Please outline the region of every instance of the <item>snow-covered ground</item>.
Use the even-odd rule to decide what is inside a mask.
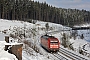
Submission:
[[[50,55],[46,52],[45,52],[43,48],[41,47],[39,41],[40,43],[40,36],[45,34],[46,33],[45,29],[46,29],[45,25],[47,22],[38,21],[34,24],[26,22],[20,21],[10,20],[0,19],[0,31],[1,33],[0,38],[3,38],[1,39],[0,40],[0,47],[3,47],[1,48],[0,49],[0,58],[1,58],[0,60],[6,60],[4,59],[9,60],[13,60],[13,58],[17,60],[17,58],[13,55],[9,53],[6,51],[4,51],[4,43],[2,43],[2,39],[3,41],[5,40],[4,37],[6,35],[1,32],[6,32],[7,35],[12,35],[12,33],[14,37],[17,36],[19,36],[16,38],[20,39],[22,38],[22,42],[23,41],[23,37],[20,37],[21,35],[25,33],[26,40],[28,40],[38,46],[39,50],[41,53],[39,53],[35,52],[32,48],[27,46],[28,47],[25,47],[26,45],[23,46],[22,56],[22,60],[52,60],[53,58],[52,59],[47,57]],[[70,39],[71,38],[67,38],[69,39],[71,43],[73,43],[73,46],[77,53],[78,52],[80,46],[83,50],[83,46],[85,50],[85,52],[86,52],[90,54],[90,44],[88,41],[87,43],[87,39],[89,42],[90,36],[90,31],[90,30],[88,30],[89,32],[85,31],[84,33],[83,31],[78,31],[78,34],[80,34],[81,36],[82,32],[83,32],[84,36],[84,39],[80,39],[80,37],[78,36],[77,37],[75,40],[72,38]],[[53,35],[59,39],[61,42],[62,36],[63,38],[62,34],[64,33],[67,33],[68,37],[70,35],[70,31],[61,31],[64,29],[70,29],[69,27],[65,27],[59,24],[56,24],[48,22],[49,24],[49,32],[54,31],[60,31],[58,32],[53,33],[50,35]],[[2,57],[6,57],[4,56],[8,55],[5,59]],[[13,57],[8,57],[11,55]],[[5,55],[1,55],[4,53]],[[5,54],[5,52],[6,52],[8,53]],[[88,33],[88,37],[87,35]],[[18,39],[14,39],[16,40]],[[11,37],[10,38],[11,40]]]
[[[4,41],[5,40],[5,36],[6,36],[4,33],[1,32],[6,32],[7,35],[9,35],[12,34],[15,35],[15,33],[22,33],[23,34],[24,33],[24,26],[26,30],[25,31],[26,31],[32,28],[38,28],[39,27],[39,28],[44,28],[45,29],[45,23],[44,24],[43,23],[41,23],[42,24],[42,26],[37,26],[40,22],[36,23],[36,24],[28,23],[28,22],[23,22],[23,21],[14,21],[14,20],[11,21],[11,20],[0,19],[0,23],[1,24],[0,27],[1,29],[0,29],[0,37],[2,38],[0,39],[0,47],[2,47],[2,48],[0,48],[0,60],[13,60],[14,59],[14,60],[17,60],[17,58],[15,57],[15,55],[11,54],[6,51],[4,51],[5,45],[7,43]],[[43,55],[36,52],[31,48],[30,47],[27,47],[28,49],[26,49],[25,47],[23,47],[23,51],[22,51],[22,60],[52,60],[47,58],[48,56],[47,56],[47,53],[44,53],[44,54],[46,54],[46,56],[43,56]],[[39,31],[42,32],[42,33],[40,33],[38,32],[37,34],[42,34],[42,33],[46,33],[42,31]],[[28,34],[25,32],[25,36],[28,37]],[[13,38],[10,37],[10,39],[9,40],[14,40]],[[43,53],[43,49],[39,49],[42,50],[42,52],[41,53]],[[28,51],[28,49],[31,50],[31,52],[30,51]],[[33,37],[30,38],[33,40]],[[16,29],[19,31],[17,32]],[[6,55],[5,52],[7,52]],[[4,53],[5,55],[2,54]],[[16,38],[15,40],[17,40]],[[3,41],[3,43],[1,43]],[[14,44],[14,42],[12,44]],[[10,55],[12,56],[10,57]],[[39,45],[39,42],[38,45]],[[33,41],[32,41],[34,43]],[[4,45],[2,46],[2,45]],[[53,25],[53,24],[52,24]],[[54,27],[55,28],[55,27]],[[18,29],[17,28],[18,28]],[[27,29],[26,28],[27,28]],[[30,33],[31,34],[31,33]],[[32,36],[32,35],[31,35]],[[28,52],[27,51],[28,51]],[[30,53],[29,52],[30,52]],[[7,57],[6,57],[7,56]]]
[[[78,36],[76,40],[77,41],[78,39],[78,43],[75,45],[80,44],[77,46],[80,47],[82,45],[86,46],[83,48],[87,51],[84,51],[90,53],[90,29],[86,29],[88,30],[77,30],[77,34]],[[86,23],[88,24],[84,24],[77,26],[73,26],[76,27],[90,27],[90,24]],[[81,34],[82,35],[85,37],[82,39],[80,39]],[[79,43],[79,42],[80,42],[81,43]]]
[[[4,35],[0,33],[0,60],[18,60],[15,55],[8,53],[9,52],[4,50],[5,46],[6,41],[5,43],[4,38],[5,35]]]

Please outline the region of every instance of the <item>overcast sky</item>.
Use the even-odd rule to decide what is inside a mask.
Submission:
[[[35,0],[33,1],[45,2],[49,4],[49,5],[53,5],[53,6],[61,8],[66,8],[69,9],[67,8],[76,9],[74,8],[78,9],[82,10],[82,9],[90,11],[90,0]]]

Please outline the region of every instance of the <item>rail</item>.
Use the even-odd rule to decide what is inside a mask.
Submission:
[[[60,48],[59,52],[73,60],[88,60],[88,59],[80,56],[76,54],[65,49],[64,48]]]

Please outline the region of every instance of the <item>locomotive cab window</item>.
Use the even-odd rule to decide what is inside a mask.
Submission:
[[[59,42],[57,41],[50,41],[51,44],[57,44]]]

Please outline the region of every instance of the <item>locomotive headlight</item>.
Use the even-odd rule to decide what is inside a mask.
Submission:
[[[58,45],[50,45],[50,48],[58,48]]]
[[[53,48],[53,45],[50,45],[50,48]]]
[[[52,48],[51,46],[50,48]]]

